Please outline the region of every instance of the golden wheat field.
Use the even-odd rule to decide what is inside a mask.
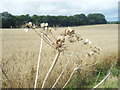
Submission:
[[[34,87],[34,83],[38,56],[40,44],[40,37],[31,29],[27,32],[23,31],[22,28],[20,29],[4,29],[0,30],[2,34],[1,33],[0,38],[2,38],[2,65],[4,72],[2,76],[3,80],[3,87],[25,88],[32,88]],[[108,57],[105,62],[108,64],[115,62],[113,58],[117,58],[118,50],[118,25],[116,24],[105,24],[107,25],[102,24],[104,25],[100,25],[82,26],[72,27],[75,31],[78,36],[81,36],[86,39],[86,38],[90,40],[91,41],[91,45],[96,45],[100,47],[101,49],[100,55],[97,55],[89,58],[88,57],[84,64],[81,61],[78,57],[84,58],[85,57],[85,53],[91,49],[87,46],[83,46],[82,41],[80,41],[73,43],[69,43],[65,46],[67,47],[65,51],[61,53],[59,58],[52,72],[49,77],[45,86],[46,87],[51,88],[54,83],[56,79],[59,75],[66,63],[68,58],[70,59],[65,71],[58,82],[55,87],[62,87],[68,79],[69,78],[72,71],[76,66],[73,63],[73,62],[79,65],[85,66],[90,65],[104,57]],[[43,41],[43,45],[41,58],[39,72],[37,87],[41,88],[42,83],[47,72],[51,65],[56,52],[54,49],[53,49]],[[56,29],[53,33],[54,37],[56,37],[64,31],[67,27],[59,27],[61,28],[56,28]],[[93,74],[83,70],[81,73],[84,77],[87,77]],[[76,53],[75,54],[70,56],[71,51],[72,52]],[[93,67],[89,68],[88,69],[93,69],[96,69]]]

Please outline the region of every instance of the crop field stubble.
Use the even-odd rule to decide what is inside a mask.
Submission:
[[[35,78],[36,68],[39,50],[40,37],[38,37],[34,31],[30,30],[26,33],[27,32],[22,31],[22,29],[5,29],[1,30],[2,31],[2,35],[0,35],[0,38],[2,38],[2,67],[10,80],[7,80],[5,76],[6,75],[2,75],[3,81],[3,87],[10,87],[10,83],[12,84],[11,86],[15,88],[21,87],[22,88],[33,88]],[[100,57],[104,57],[111,56],[104,62],[110,63],[115,61],[112,61],[113,56],[115,58],[117,58],[118,52],[118,25],[116,24],[108,24],[104,25],[100,25],[82,26],[73,27],[71,28],[75,29],[78,36],[82,35],[84,39],[85,38],[87,38],[92,41],[92,45],[96,45],[100,47],[102,49],[101,52]],[[55,53],[55,51],[48,45],[44,42],[43,43],[43,50],[41,58],[40,65],[38,81],[37,87],[41,87],[41,85],[46,74],[52,63]],[[67,61],[67,57],[70,55],[62,52],[61,55],[57,63],[54,68],[56,68],[51,72],[53,72],[47,82],[46,87],[51,87],[54,83],[55,79],[59,76],[59,74],[62,70],[64,66]],[[85,47],[80,43],[82,42],[75,42],[77,43],[69,44],[69,46],[67,48],[66,52],[76,52],[76,54],[82,57],[83,52],[85,52],[85,50],[89,50],[89,48]],[[69,63],[64,74],[61,78],[59,82],[56,86],[56,87],[60,87],[64,85],[64,84],[71,72],[74,67],[75,66],[71,63]],[[57,31],[52,31],[56,38],[58,36],[57,33],[61,33],[68,27],[61,27],[56,30]],[[77,57],[75,56],[71,56],[70,62],[72,60],[79,64],[80,63]],[[94,62],[95,59],[99,59],[95,57],[93,57],[93,58],[87,61],[88,64]],[[112,57],[111,60],[110,57]]]

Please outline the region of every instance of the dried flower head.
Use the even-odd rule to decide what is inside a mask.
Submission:
[[[48,31],[48,27],[45,27],[45,31]]]
[[[92,50],[91,52],[88,52],[87,55],[91,57],[92,56],[95,54]]]
[[[32,22],[29,22],[28,25],[31,26],[32,26]]]
[[[32,22],[29,22],[21,26],[24,28],[32,28],[32,24],[33,26]]]
[[[75,30],[74,30],[69,27],[67,27],[69,28],[65,30],[65,34],[69,36],[73,36],[71,35],[75,34]]]
[[[65,40],[65,36],[60,36],[56,39],[55,43],[52,43],[52,44],[55,48],[56,49],[60,51],[66,50],[64,49],[67,47],[63,46],[66,44],[64,44]]]
[[[92,44],[90,43],[92,42],[87,39],[85,39],[84,44]]]
[[[51,26],[50,28],[49,26],[48,31],[51,32],[52,30]]]
[[[43,28],[45,27],[45,23],[41,23],[40,27],[41,25],[41,28]]]
[[[28,22],[28,24],[27,22],[25,26],[28,28],[31,28],[32,26],[32,22]]]
[[[59,36],[57,39],[56,44],[63,43],[65,42],[65,36]]]
[[[45,23],[44,26],[47,27],[48,25],[48,23]]]
[[[97,46],[94,47],[99,50],[100,52],[101,50],[101,48]]]
[[[96,54],[100,54],[101,48],[97,46],[91,46],[89,47],[93,50],[91,51],[94,52]]]

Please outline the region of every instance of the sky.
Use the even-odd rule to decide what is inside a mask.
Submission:
[[[100,13],[104,14],[107,20],[110,21],[117,21],[118,19],[118,4],[119,0],[1,0],[0,3],[0,12],[6,11],[14,15],[23,15],[27,14],[34,15],[34,14],[39,15],[66,15],[68,16],[78,14],[84,13],[86,15],[93,13]]]

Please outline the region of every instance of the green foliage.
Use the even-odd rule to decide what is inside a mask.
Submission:
[[[120,21],[108,21],[110,22],[106,22],[109,24],[120,24]]]
[[[80,74],[76,73],[67,87],[70,88],[92,88],[96,85],[103,79],[104,79],[104,77],[108,74],[109,70],[111,71],[111,74],[106,81],[101,84],[98,88],[118,88],[118,79],[120,66],[116,65],[118,64],[114,65],[112,65],[114,66],[110,69],[111,66],[110,66],[106,68],[106,66],[102,65],[104,63],[99,63],[96,67],[97,72],[94,72],[93,71],[92,76],[86,77],[83,76],[79,73]]]
[[[108,71],[104,72],[100,71],[103,73],[99,73],[97,76],[97,74],[92,77],[88,77],[90,78],[86,80],[86,78],[81,77],[79,78],[75,77],[77,78],[73,78],[73,79],[70,83],[66,88],[70,88],[70,90],[73,88],[92,88],[100,82],[106,75],[105,73]],[[102,84],[97,88],[118,88],[118,79],[116,75],[117,75],[117,74],[113,76],[113,72],[111,76],[112,77],[110,77]]]
[[[118,76],[119,74],[120,66],[118,67],[117,65],[115,68],[114,66],[111,70],[113,76]]]
[[[84,25],[99,24],[103,24],[107,23],[107,22],[104,15],[102,14],[90,14],[87,16],[86,16],[83,14],[77,14],[73,16],[48,16],[50,15],[44,16],[39,16],[37,15],[29,16],[29,14],[17,16],[15,16],[7,12],[3,12],[2,15],[2,27],[5,28],[10,28],[12,26],[13,28],[20,27],[27,22],[33,22],[33,23],[38,25],[43,22],[48,22],[49,24],[49,26],[75,26]]]
[[[16,23],[16,17],[11,15],[11,14],[7,12],[3,12],[2,15],[2,27],[5,28],[10,28],[11,26],[15,27]]]
[[[90,24],[106,24],[107,22],[104,15],[99,13],[94,13],[96,14],[90,14],[87,16]]]

